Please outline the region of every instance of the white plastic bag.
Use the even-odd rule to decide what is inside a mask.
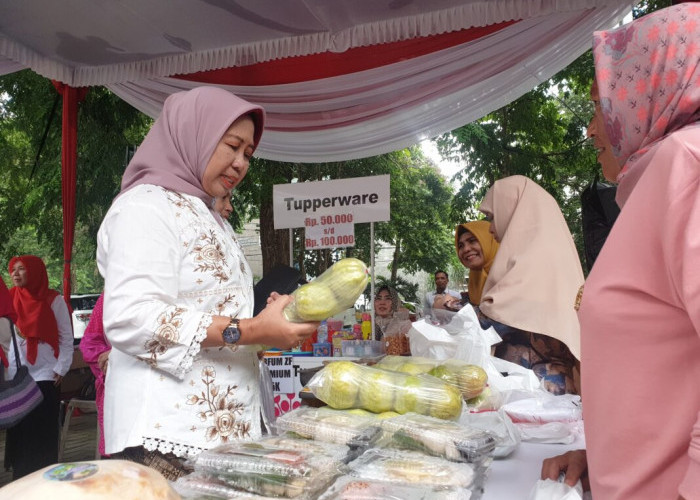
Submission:
[[[484,367],[484,363],[490,358],[491,345],[502,341],[493,328],[482,330],[473,307],[468,305],[453,315],[449,323],[441,325],[433,325],[430,321],[422,320],[413,323],[409,335],[412,355],[426,357],[434,359],[458,359]]]
[[[503,405],[504,409],[514,422],[546,423],[551,422],[574,422],[582,419],[582,413],[581,400],[580,396],[568,394],[556,396],[541,390],[536,397],[508,402]]]
[[[447,359],[457,359],[481,366],[487,373],[490,387],[507,400],[531,397],[529,393],[540,391],[540,382],[533,371],[512,363],[491,356],[491,346],[502,341],[493,328],[482,329],[475,311],[471,305],[467,305],[454,315],[448,324],[438,326],[424,320],[415,322],[409,332],[409,337],[412,355],[442,360]],[[515,397],[507,396],[510,391],[525,392]],[[508,373],[507,377],[501,373]]]
[[[583,496],[583,491],[580,480],[573,488],[561,482],[555,481],[548,479],[543,480],[538,480],[536,484],[530,492],[529,500],[582,500]]]
[[[523,441],[546,444],[570,444],[583,436],[583,420],[573,422],[551,422],[542,424],[530,423],[521,423],[513,424],[518,430]]]
[[[493,454],[494,458],[504,458],[511,454],[519,445],[521,441],[520,432],[501,408],[499,411],[489,411],[477,413],[470,413],[464,412],[460,418],[459,423],[472,427],[488,431],[493,435],[497,437],[497,444]]]

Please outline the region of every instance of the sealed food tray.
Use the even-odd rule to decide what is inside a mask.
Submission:
[[[346,445],[311,440],[302,438],[289,434],[284,434],[277,436],[271,436],[263,437],[255,442],[267,448],[269,447],[286,450],[291,450],[318,455],[322,455],[328,457],[332,460],[339,462],[345,461],[350,451],[350,447]]]
[[[365,479],[402,483],[450,486],[469,489],[475,483],[476,473],[470,464],[462,462],[452,462],[439,457],[429,456],[419,452],[402,450],[379,448],[373,448],[368,450],[348,465],[351,469],[350,475]]]
[[[386,437],[391,437],[391,445],[401,448],[415,449],[431,455],[438,456],[454,461],[463,461],[471,463],[482,463],[491,460],[498,441],[491,433],[484,430],[471,427],[456,422],[448,421],[427,416],[410,413],[382,421],[381,425]]]
[[[381,432],[379,419],[364,412],[357,412],[327,408],[318,408],[302,407],[277,417],[275,424],[278,431],[293,432],[305,438],[328,442],[348,445],[352,449],[367,449],[379,438]]]
[[[256,442],[227,444],[201,453],[194,459],[194,470],[208,473],[227,485],[262,495],[302,499],[311,498],[316,491],[322,489],[340,472],[342,464],[328,455],[267,445],[262,441]]]
[[[445,500],[470,500],[471,492],[466,489],[453,486],[424,485],[416,484],[401,484],[383,481],[360,479],[350,476],[341,476],[318,500]]]
[[[231,499],[254,500],[279,500],[278,497],[274,497],[262,496],[235,488],[229,485],[225,482],[210,474],[199,471],[194,472],[178,479],[173,485],[177,493],[181,495],[183,499]]]

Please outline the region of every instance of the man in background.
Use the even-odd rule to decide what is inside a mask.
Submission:
[[[434,275],[435,285],[436,289],[433,291],[428,291],[425,296],[423,306],[424,312],[434,308],[443,309],[443,304],[448,297],[453,297],[459,300],[461,296],[459,292],[447,288],[449,280],[448,274],[442,270],[437,270]]]

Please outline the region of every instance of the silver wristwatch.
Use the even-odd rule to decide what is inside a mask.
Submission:
[[[237,344],[241,337],[241,333],[239,327],[240,320],[236,318],[232,318],[229,324],[222,332],[222,339],[225,346],[231,346]]]

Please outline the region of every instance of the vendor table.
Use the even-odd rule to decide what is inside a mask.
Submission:
[[[300,406],[301,402],[299,393],[303,387],[300,380],[301,370],[319,367],[330,361],[353,360],[360,359],[351,357],[321,357],[288,355],[287,353],[278,355],[265,355],[264,359],[270,369],[273,381],[275,416],[279,416]]]
[[[545,444],[522,442],[519,446],[511,455],[504,459],[494,460],[489,469],[482,500],[526,500],[540,476],[542,461],[547,458],[562,454],[570,450],[584,448],[586,443],[582,438],[571,444]],[[359,358],[330,357],[289,356],[291,367],[291,383],[295,392],[285,393],[276,392],[275,397],[275,404],[277,416],[301,405],[298,394],[302,387],[299,378],[300,370],[318,367],[325,362],[347,360],[354,360]],[[271,369],[278,366],[287,367],[287,363],[274,364],[269,364]]]
[[[526,500],[540,476],[542,461],[547,458],[562,454],[570,450],[585,448],[585,441],[581,439],[571,444],[545,444],[522,442],[518,448],[508,457],[504,459],[494,460],[490,467],[482,500]]]

